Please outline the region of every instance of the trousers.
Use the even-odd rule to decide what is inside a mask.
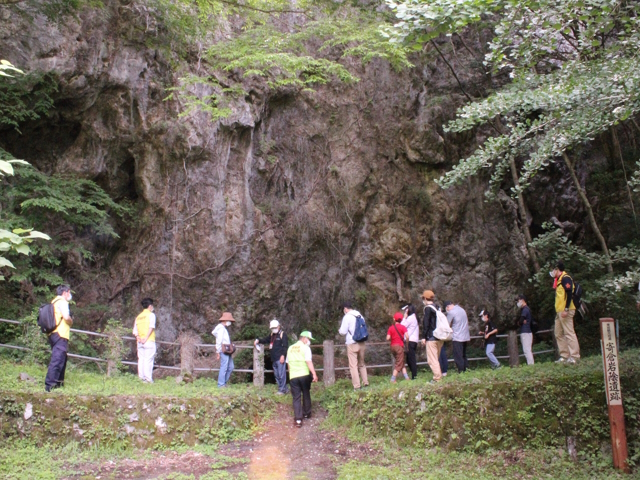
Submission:
[[[528,365],[534,365],[534,359],[532,351],[532,347],[533,335],[532,333],[521,333],[520,337],[524,354],[526,358]]]
[[[439,361],[440,353],[444,342],[441,340],[429,340],[426,342],[427,358],[427,362],[433,373],[433,381],[438,381],[442,378],[442,374]]]
[[[468,361],[466,351],[468,342],[463,342],[453,341],[453,354],[455,363],[459,373],[465,372],[468,366]]]
[[[446,374],[448,371],[448,360],[446,348],[446,345],[443,341],[442,349],[441,347],[439,358],[439,362],[442,374]]]
[[[406,360],[412,375],[412,379],[415,379],[417,376],[417,368],[416,353],[418,342],[408,342],[409,348],[408,352],[406,354]]]
[[[568,358],[580,359],[580,352],[578,340],[574,328],[574,322],[575,310],[569,310],[566,317],[562,319],[561,312],[557,312],[555,320],[555,335],[558,346],[560,357],[567,359]]]
[[[45,389],[49,391],[54,388],[62,387],[64,384],[65,373],[67,360],[68,344],[68,339],[63,338],[57,333],[53,333],[47,337],[52,350],[51,357],[45,381]]]
[[[152,341],[147,341],[145,344],[139,343],[137,344],[138,364],[138,377],[144,381],[152,382],[153,381],[152,377],[153,373],[154,360],[156,353],[156,343]]]
[[[312,375],[304,375],[306,376],[296,377],[290,380],[290,386],[293,402],[294,416],[295,420],[302,420],[304,416],[311,416],[311,397],[310,392],[312,380]]]
[[[365,386],[369,384],[367,374],[365,363],[365,356],[366,344],[362,342],[347,345],[347,353],[350,373],[353,387],[357,389],[361,387],[360,378]]]
[[[220,369],[218,379],[218,387],[222,387],[228,384],[231,374],[234,368],[234,364],[232,356],[224,353],[220,353]]]
[[[286,378],[287,374],[286,373],[286,363],[280,363],[279,358],[273,360],[273,368],[274,374],[278,387],[278,391],[282,393],[287,393]]]
[[[500,366],[500,363],[493,353],[495,349],[495,343],[489,343],[491,344],[486,344],[486,354],[489,360],[494,367],[496,367]]]

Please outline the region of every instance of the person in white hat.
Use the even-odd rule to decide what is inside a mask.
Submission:
[[[277,319],[273,319],[270,323],[270,328],[271,332],[269,336],[262,338],[256,338],[254,342],[255,347],[259,344],[269,345],[269,348],[272,362],[274,375],[278,386],[278,395],[283,395],[288,393],[286,379],[286,365],[285,361],[289,345],[287,336]]]

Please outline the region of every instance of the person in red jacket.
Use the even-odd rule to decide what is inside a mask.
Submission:
[[[402,370],[405,380],[409,380],[405,364],[404,342],[408,340],[408,331],[406,327],[401,324],[404,317],[402,313],[398,312],[393,315],[393,324],[389,327],[386,338],[390,343],[391,353],[395,359],[395,363],[392,374],[391,382],[395,384],[397,374]]]

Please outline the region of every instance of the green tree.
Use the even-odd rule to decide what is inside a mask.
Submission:
[[[640,52],[639,6],[637,2],[610,0],[544,0],[540,1],[478,0],[424,2],[409,0],[390,4],[401,21],[394,26],[395,41],[426,42],[443,33],[458,33],[470,25],[485,22],[488,12],[496,36],[488,46],[486,61],[494,70],[507,70],[513,81],[484,99],[471,102],[459,110],[456,119],[447,126],[448,131],[461,132],[485,124],[497,125],[497,135],[490,138],[471,155],[438,180],[440,187],[447,188],[485,170],[492,170],[488,195],[492,197],[503,182],[515,159],[522,159],[522,167],[514,178],[513,193],[519,196],[541,169],[561,159],[568,169],[605,257],[610,258],[609,249],[597,223],[585,190],[575,174],[575,162],[570,159],[570,152],[623,122],[630,121],[640,110]],[[614,273],[610,260],[607,265],[608,273]]]

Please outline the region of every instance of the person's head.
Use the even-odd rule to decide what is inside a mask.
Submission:
[[[63,284],[57,287],[57,295],[63,297],[66,301],[70,301],[72,298],[71,289],[70,291],[70,286],[65,284]]]
[[[518,308],[522,308],[527,305],[527,300],[525,295],[523,294],[519,294],[517,297],[517,304]]]
[[[220,316],[219,322],[228,327],[232,325],[232,323],[236,321],[235,320],[230,312],[224,312],[221,317]]]
[[[154,309],[153,304],[153,299],[149,298],[144,298],[141,302],[143,309],[147,309],[151,312],[153,312]]]
[[[416,314],[416,310],[414,306],[412,304],[408,304],[402,307],[403,314],[404,312],[405,317],[408,317]]]
[[[277,319],[273,319],[270,323],[270,329],[272,332],[273,333],[277,333],[279,332],[281,327],[279,322]]]
[[[428,304],[432,304],[435,298],[435,295],[433,291],[429,290],[425,290],[422,295],[422,298],[423,304],[427,305]]]
[[[553,269],[549,272],[551,277],[556,278],[560,276],[564,271],[565,269],[564,263],[562,261],[558,261],[555,265]]]
[[[353,310],[353,303],[349,301],[347,301],[342,304],[343,311],[345,315],[346,314],[350,311]]]
[[[443,305],[443,307],[447,313],[448,312],[451,311],[455,305],[454,304],[453,302],[449,301],[445,301]]]
[[[486,323],[487,322],[491,319],[491,314],[485,309],[483,309],[479,315],[483,321],[484,322]]]
[[[398,323],[402,321],[404,318],[404,314],[400,312],[396,312],[393,316],[393,318],[394,322]]]
[[[311,344],[311,340],[314,340],[310,331],[304,330],[306,331],[301,332],[300,337],[300,339],[304,344],[309,345]]]

